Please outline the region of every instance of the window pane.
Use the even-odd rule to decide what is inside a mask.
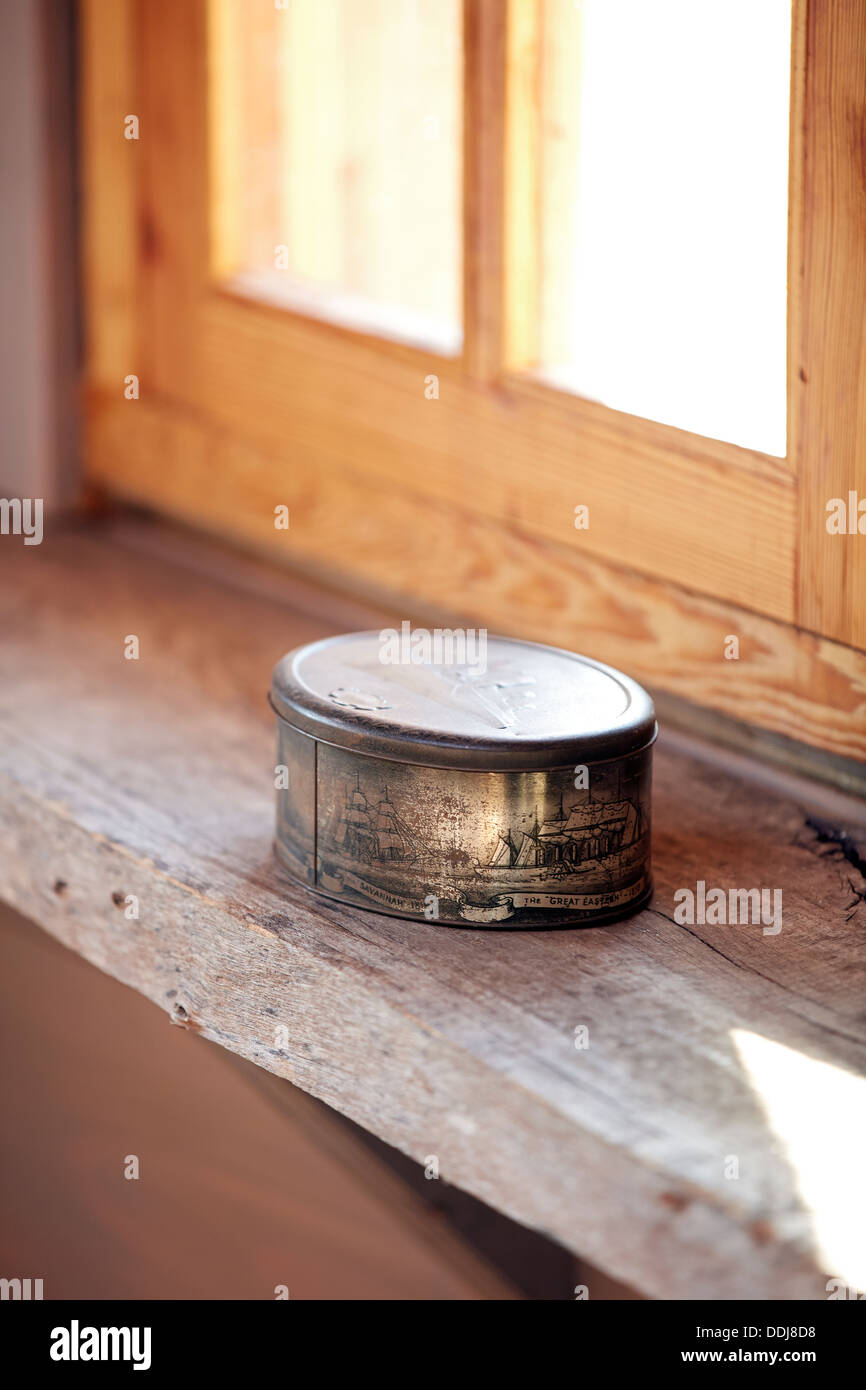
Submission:
[[[786,354],[790,0],[541,0],[543,19],[539,33],[541,141],[539,181],[541,204],[538,364],[544,376],[574,392],[627,412],[781,456],[786,451]]]
[[[462,335],[461,286],[462,60],[460,0],[290,0],[280,10],[270,0],[211,0],[210,62],[214,261],[217,272],[248,292],[373,333],[451,352],[459,351]]]

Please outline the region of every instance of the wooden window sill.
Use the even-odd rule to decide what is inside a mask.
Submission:
[[[652,1297],[824,1298],[828,1278],[852,1276],[842,1265],[862,1201],[850,1134],[866,1059],[863,964],[866,816],[863,804],[664,732],[658,746],[654,816],[656,895],[652,908],[612,928],[535,934],[454,930],[405,922],[328,903],[280,880],[272,857],[274,732],[265,696],[272,663],[291,645],[331,632],[393,619],[282,576],[265,592],[255,567],[226,556],[224,580],[204,571],[192,540],[105,525],[47,537],[38,549],[5,540],[1,548],[0,839],[2,897],[79,954],[158,1003],[173,1019],[310,1092],[419,1161],[438,1155],[442,1177],[566,1246]],[[783,930],[773,937],[752,926],[675,925],[674,892],[700,880],[711,886],[783,889]],[[820,839],[808,817],[834,823],[850,840]],[[140,660],[124,660],[124,638],[139,636]],[[139,921],[124,916],[128,894],[140,900]],[[574,1048],[579,1026],[589,1029],[589,1048]],[[818,1116],[815,1095],[840,1099]]]

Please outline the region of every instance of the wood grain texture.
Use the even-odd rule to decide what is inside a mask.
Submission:
[[[642,576],[630,569],[605,566],[573,546],[540,541],[520,514],[507,520],[483,519],[444,496],[433,501],[393,482],[374,492],[369,476],[346,466],[339,453],[299,452],[290,444],[261,450],[190,412],[151,407],[144,401],[116,405],[96,397],[89,403],[89,475],[120,495],[226,537],[239,537],[271,558],[335,582],[430,613],[579,650],[627,669],[655,689],[666,690],[741,720],[849,758],[866,760],[866,656],[856,650]],[[290,531],[274,531],[274,506],[290,506]],[[740,660],[724,660],[725,641],[732,634],[740,639]]]
[[[287,647],[344,626],[339,607],[328,622],[275,602],[253,599],[165,560],[158,567],[115,542],[84,535],[50,538],[36,551],[8,545],[0,550],[0,617],[4,630],[0,690],[0,840],[5,898],[89,960],[157,1001],[173,1019],[306,1089],[417,1159],[436,1152],[444,1177],[656,1297],[823,1297],[827,1277],[861,1278],[846,1237],[862,1212],[857,1154],[852,1177],[845,1106],[811,1127],[809,1155],[779,1117],[773,1080],[745,1065],[738,1035],[784,1049],[788,1065],[858,1084],[866,1066],[862,900],[852,912],[850,883],[866,884],[803,825],[810,791],[800,803],[731,777],[719,766],[659,746],[654,820],[657,893],[653,909],[610,929],[501,934],[421,926],[329,904],[281,881],[271,859],[274,735],[264,696],[271,664]],[[775,937],[747,927],[675,926],[673,892],[700,879],[727,887],[784,887],[784,929]],[[111,895],[137,895],[141,919],[127,922]],[[863,810],[848,807],[845,828],[862,850]],[[123,660],[124,637],[139,635],[141,660]],[[574,1029],[589,1027],[590,1048],[575,1050]],[[290,1044],[275,1047],[275,1025],[285,1022]],[[724,1177],[729,1156],[738,1155],[739,1179]]]
[[[494,390],[475,387],[433,356],[382,360],[380,344],[350,341],[346,334],[222,294],[208,299],[201,326],[183,363],[172,364],[184,338],[172,338],[166,322],[166,361],[156,369],[159,400],[179,402],[268,457],[288,447],[301,466],[337,457],[369,478],[368,509],[376,505],[379,494],[409,488],[429,502],[459,500],[463,509],[479,520],[513,522],[534,536],[616,563],[626,555],[638,569],[787,621],[793,617],[795,491],[789,478],[760,477],[670,445],[675,431],[649,429],[631,416],[612,420],[610,411],[527,384]],[[575,531],[575,506],[589,507],[590,529]],[[425,398],[425,380],[431,372],[439,376],[439,400]],[[274,472],[272,489],[283,487],[284,473]]]
[[[828,500],[856,492],[860,502],[866,501],[866,116],[866,8],[857,0],[812,0],[808,7],[804,146],[802,308],[801,382],[798,622],[860,647],[866,646],[866,535],[830,535],[826,530]]]
[[[504,145],[506,95],[506,6],[499,0],[464,0],[463,237],[464,323],[463,367],[467,374],[482,382],[497,378],[503,361],[504,295],[503,287],[505,168]]]
[[[138,184],[140,176],[141,142],[124,139],[124,119],[129,115],[140,115],[138,75],[135,59],[135,0],[115,0],[108,6],[98,0],[83,0],[79,8],[79,51],[81,206],[82,223],[81,248],[83,291],[88,308],[86,342],[88,370],[91,379],[122,394],[124,376],[139,371],[135,314],[138,290]]]
[[[144,393],[162,389],[169,397],[180,398],[190,389],[200,348],[195,329],[196,309],[211,282],[211,211],[209,177],[210,148],[206,101],[190,99],[193,93],[206,91],[208,42],[206,6],[200,2],[178,5],[169,0],[135,0],[135,71],[143,132],[139,175],[135,190],[139,232],[139,275],[133,309],[139,329],[142,385]],[[174,270],[169,278],[163,271],[169,264]]]
[[[507,87],[505,133],[505,327],[504,360],[511,369],[536,367],[542,354],[541,331],[542,258],[540,244],[541,189],[544,174],[540,152],[541,97],[539,79],[543,20],[541,7],[532,0],[509,0],[507,34]]]
[[[788,213],[787,354],[787,417],[786,421],[787,465],[796,478],[806,463],[802,455],[801,433],[805,384],[802,373],[804,245],[805,111],[807,72],[807,40],[809,0],[791,0],[791,63],[788,184]]]

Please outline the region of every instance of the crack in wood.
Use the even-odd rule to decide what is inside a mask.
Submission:
[[[823,857],[845,861],[855,869],[863,881],[862,886],[858,886],[848,875],[844,877],[854,897],[846,905],[846,921],[851,921],[861,903],[866,902],[866,860],[862,856],[856,843],[850,835],[831,823],[814,816],[806,816],[804,825],[814,833],[818,843],[829,846]]]

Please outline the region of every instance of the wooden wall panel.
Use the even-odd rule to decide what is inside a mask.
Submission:
[[[614,567],[490,518],[472,517],[456,498],[431,501],[402,488],[382,488],[371,506],[369,478],[335,457],[299,451],[290,444],[271,457],[195,413],[136,403],[134,409],[98,398],[91,401],[89,453],[92,476],[122,497],[157,508],[193,525],[242,542],[271,559],[406,608],[406,616],[452,619],[579,650],[625,669],[655,689],[667,690],[755,725],[843,756],[866,761],[866,654],[712,599],[692,595],[630,569]],[[273,508],[280,503],[290,506],[290,530],[275,530]],[[740,660],[724,660],[725,643],[730,634],[740,638]],[[283,477],[282,490],[274,492],[274,477]]]
[[[807,33],[803,221],[801,398],[798,621],[801,625],[866,648],[866,7],[858,0],[809,0]],[[864,504],[861,535],[834,535],[827,532],[827,502],[833,498],[847,499],[852,490]]]
[[[505,168],[506,7],[498,0],[464,0],[464,139],[463,143],[464,315],[464,370],[482,382],[497,376],[503,359],[504,303],[503,290],[503,211]]]
[[[86,309],[86,352],[88,377],[122,394],[124,375],[137,372],[139,360],[137,348],[138,262],[137,188],[140,175],[141,142],[124,138],[125,117],[139,114],[139,88],[135,55],[135,0],[116,0],[109,6],[97,0],[84,0],[79,9],[80,159],[81,165],[82,275]]]

